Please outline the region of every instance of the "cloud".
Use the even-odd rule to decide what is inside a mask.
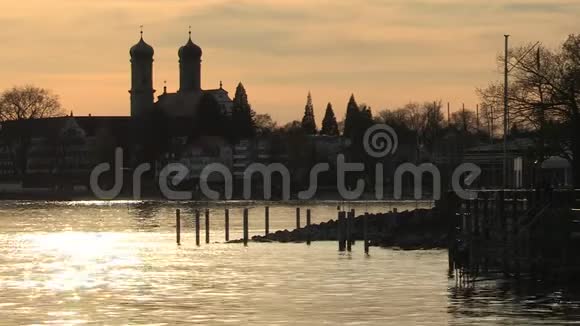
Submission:
[[[538,13],[542,14],[551,13],[566,13],[572,11],[576,11],[580,10],[580,3],[577,2],[575,3],[552,1],[547,2],[522,2],[508,3],[503,6],[503,10],[514,13]]]
[[[220,79],[233,87],[241,79],[248,88],[253,106],[260,112],[270,112],[280,119],[289,120],[299,118],[305,94],[309,88],[320,102],[344,103],[352,91],[360,95],[360,100],[377,106],[395,106],[413,99],[426,100],[430,97],[458,99],[467,103],[478,101],[472,89],[495,78],[495,58],[503,46],[503,34],[511,33],[513,46],[539,40],[546,45],[557,45],[567,34],[580,31],[579,2],[570,0],[517,0],[511,1],[465,0],[240,0],[166,0],[162,2],[150,0],[53,0],[30,0],[23,2],[7,2],[0,13],[0,41],[3,45],[0,57],[3,75],[0,79],[0,88],[31,81],[37,76],[39,81],[61,95],[65,103],[74,102],[75,111],[128,114],[129,61],[128,50],[139,38],[139,25],[145,25],[145,40],[155,47],[154,79],[158,89],[166,79],[170,88],[177,88],[177,49],[187,41],[187,26],[192,25],[194,39],[204,50],[203,79],[204,85],[217,85]],[[94,94],[93,100],[82,103],[78,94]]]

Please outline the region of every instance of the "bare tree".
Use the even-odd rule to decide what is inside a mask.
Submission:
[[[269,114],[256,114],[255,117],[255,123],[258,134],[259,134],[263,135],[272,133],[276,128],[277,124],[272,118]]]
[[[580,131],[580,75],[580,35],[570,35],[559,49],[538,48],[535,55],[524,55],[529,52],[530,46],[519,47],[509,52],[509,57],[520,59],[516,62],[509,61],[511,68],[509,90],[509,119],[510,125],[515,124],[536,131],[542,148],[540,160],[546,155],[544,148],[548,139],[545,134],[546,128],[555,124],[561,125],[558,129],[562,136],[559,148],[546,148],[547,151],[559,151],[559,154],[567,158],[573,163],[574,173],[574,185],[580,188]],[[497,82],[484,89],[478,91],[485,105],[495,107],[501,102],[503,83]],[[503,64],[505,58],[499,57],[497,62]]]
[[[56,116],[62,116],[64,112],[57,95],[52,94],[49,90],[29,85],[24,86],[17,86],[3,92],[0,96],[0,121],[53,117]]]
[[[28,85],[26,86],[19,86],[3,91],[0,95],[0,121],[19,120],[26,120],[59,116],[63,116],[63,110],[61,105],[57,96],[45,89]],[[26,174],[29,147],[31,142],[30,130],[26,123],[19,124],[13,128],[9,136],[2,134],[1,142],[9,149],[11,159],[15,168],[15,172],[21,174]]]
[[[482,105],[481,104],[479,117],[480,121],[480,129],[485,134],[489,135],[490,141],[493,141],[495,136],[500,134],[499,129],[501,121],[501,117],[499,116],[498,112],[503,112],[503,107],[498,104],[494,104],[486,103]]]
[[[436,101],[432,102],[426,102],[422,104],[415,102],[411,102],[398,109],[392,110],[384,110],[378,113],[378,121],[389,125],[403,132],[402,128],[411,132],[414,136],[414,142],[416,146],[416,150],[417,160],[421,147],[431,152],[434,139],[438,137],[443,127],[444,116],[441,110],[441,101]]]
[[[406,126],[407,124],[409,112],[403,108],[392,110],[386,109],[378,112],[377,117],[377,121],[394,127],[399,126]]]
[[[477,125],[476,116],[474,112],[469,110],[459,110],[451,114],[451,125],[461,132],[466,134],[469,133],[476,133]]]

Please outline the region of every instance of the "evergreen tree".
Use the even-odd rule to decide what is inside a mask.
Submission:
[[[314,114],[312,99],[310,92],[309,91],[307,98],[307,102],[305,106],[305,110],[303,118],[301,124],[302,128],[306,134],[313,135],[317,133],[317,129]]]
[[[372,162],[365,149],[363,142],[363,137],[367,129],[374,124],[370,107],[363,104],[358,105],[353,95],[351,95],[347,107],[346,115],[344,123],[343,137],[350,139],[351,143],[347,151],[347,155],[351,161],[362,162],[369,168]],[[363,173],[354,173],[347,177],[346,182],[350,187],[354,187],[358,179],[366,175]]]
[[[359,108],[354,97],[354,94],[352,94],[347,105],[346,115],[344,125],[344,130],[343,135],[346,137],[351,137],[356,126],[358,118],[359,112]]]
[[[256,131],[255,120],[255,112],[251,108],[246,91],[242,83],[240,82],[237,87],[233,101],[232,122],[232,131],[235,138],[244,138],[253,137]]]
[[[339,135],[338,124],[330,102],[329,102],[326,109],[324,119],[323,117],[321,132],[320,132],[322,135],[337,136]]]

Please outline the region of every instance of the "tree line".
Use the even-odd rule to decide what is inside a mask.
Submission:
[[[302,119],[293,121],[279,127],[269,114],[257,114],[252,108],[245,88],[241,82],[236,88],[231,116],[225,116],[218,104],[211,96],[203,96],[201,108],[192,130],[193,138],[202,134],[220,134],[234,142],[241,139],[274,133],[287,133],[311,135],[345,136],[358,143],[367,128],[375,123],[386,123],[395,129],[398,134],[415,145],[417,151],[434,151],[435,142],[448,132],[460,134],[464,141],[479,143],[503,136],[503,81],[493,81],[487,87],[476,89],[482,103],[478,110],[457,110],[445,118],[441,101],[425,102],[411,102],[399,108],[385,109],[374,114],[369,106],[357,103],[353,94],[349,99],[343,121],[338,121],[331,102],[327,104],[321,127],[316,124],[312,94],[308,93]],[[498,55],[497,62],[502,65],[507,60],[510,69],[508,86],[509,114],[506,122],[509,126],[508,137],[524,134],[536,142],[535,158],[540,162],[556,154],[571,161],[574,172],[574,186],[580,186],[580,36],[572,34],[556,49],[539,46],[533,52],[531,44],[510,49],[507,58]],[[0,94],[0,121],[41,118],[64,115],[64,111],[56,95],[47,90],[31,86],[10,88]]]

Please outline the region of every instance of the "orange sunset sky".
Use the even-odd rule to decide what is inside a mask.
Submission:
[[[511,46],[540,41],[544,46],[555,47],[571,33],[580,33],[580,0],[518,0],[514,1],[482,0],[247,0],[230,1],[220,0],[61,0],[11,1],[3,0],[0,16],[0,89],[23,84],[30,84],[51,89],[60,96],[67,111],[73,110],[75,115],[128,115],[130,78],[129,49],[139,39],[139,25],[144,25],[144,39],[155,48],[154,85],[159,96],[165,79],[170,92],[178,87],[178,48],[187,41],[188,24],[192,26],[192,39],[203,48],[202,88],[217,88],[221,79],[232,97],[238,80],[245,84],[253,109],[259,113],[270,113],[280,124],[301,118],[308,91],[312,92],[317,120],[319,125],[327,102],[332,102],[338,117],[343,118],[348,98],[353,92],[358,101],[370,105],[374,112],[387,108],[395,108],[411,101],[449,100],[453,109],[458,109],[463,101],[470,109],[478,102],[474,89],[502,76],[495,60],[503,50],[503,34],[511,34]]]

